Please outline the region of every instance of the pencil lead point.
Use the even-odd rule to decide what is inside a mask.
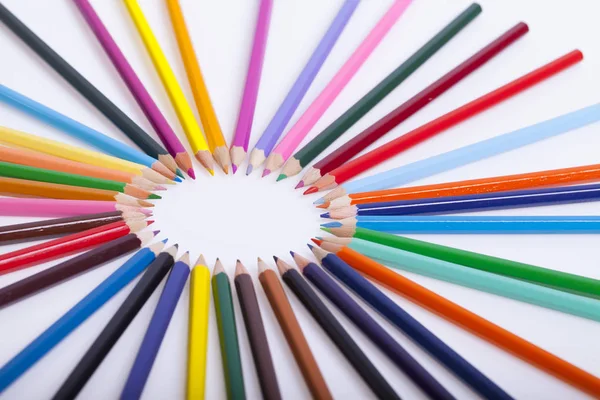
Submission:
[[[329,228],[321,226],[320,229],[328,233],[331,233],[331,230]]]
[[[167,188],[161,185],[156,185],[155,188],[155,190],[159,191],[163,191],[167,190]]]
[[[147,226],[149,226],[155,222],[154,220],[148,220],[147,222]]]
[[[160,230],[155,230],[157,231],[153,231],[154,236],[158,235],[160,232]]]
[[[214,174],[215,176],[214,169],[207,169],[211,176],[214,176]]]
[[[169,239],[165,239],[161,241],[163,242],[161,243],[165,243],[166,244],[168,240]]]
[[[253,166],[250,164],[248,164],[246,172],[246,176],[249,176],[253,171]]]
[[[332,221],[334,222],[330,222],[322,224],[321,223],[321,227],[328,228],[336,228],[344,226],[339,222],[337,221]]]
[[[178,249],[179,247],[179,245],[177,244],[175,244],[172,246]]]
[[[307,195],[311,194],[316,193],[318,192],[318,188],[314,186],[310,186],[303,194],[303,195]]]
[[[237,171],[238,167],[237,165],[232,163],[232,174],[235,174]]]
[[[181,179],[185,179],[185,177],[179,168],[177,168],[175,173],[177,173],[175,174],[181,178]]]
[[[156,194],[152,193],[148,196],[148,199],[155,200],[162,199],[162,197]]]
[[[314,246],[310,244],[307,244],[307,245],[311,251],[314,247]]]
[[[295,187],[295,189],[299,189],[303,187],[304,187],[304,181],[302,180],[300,180]]]
[[[187,173],[191,178],[195,180],[196,178],[195,173],[193,169],[194,168],[189,168],[187,172]]]
[[[318,238],[312,238],[311,241],[312,241],[318,246],[320,246],[323,241],[322,239],[317,237]],[[310,245],[309,246],[310,248]],[[312,247],[311,248],[312,250]]]
[[[229,169],[227,165],[226,165],[222,167],[222,169],[225,175],[228,175]]]
[[[322,218],[330,218],[330,213],[328,212],[324,213],[319,216]]]
[[[280,174],[277,178],[276,181],[278,182],[287,178],[288,177],[284,174]]]
[[[315,207],[318,208],[322,209],[326,209],[328,208],[328,204],[326,203],[322,203],[320,204],[319,204]]]
[[[181,183],[182,181],[182,179],[176,176],[173,180],[176,182]]]
[[[270,174],[272,172],[268,169],[264,169],[261,177],[263,177],[263,178]]]
[[[274,261],[277,262],[279,259],[277,256],[273,256]]]
[[[293,251],[290,251],[290,254],[293,258],[295,254]]]

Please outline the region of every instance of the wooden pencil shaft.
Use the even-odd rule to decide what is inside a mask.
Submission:
[[[122,221],[122,212],[118,211],[112,212],[46,220],[0,227],[0,244],[18,243],[72,233],[80,232],[89,229],[111,223]]]
[[[79,187],[61,184],[50,183],[11,178],[0,177],[0,191],[3,193],[49,198],[76,200],[93,200],[114,201],[116,196],[119,192],[107,190]]]
[[[170,254],[163,252],[152,262],[131,292],[105,327],[81,359],[54,396],[53,400],[64,399],[74,399],[81,390],[121,336],[174,264],[174,259]]]

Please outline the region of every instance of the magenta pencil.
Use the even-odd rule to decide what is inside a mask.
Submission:
[[[0,198],[0,216],[19,216],[42,217],[62,217],[118,211],[126,212],[131,211],[141,212],[147,215],[151,214],[149,210],[131,206],[122,205],[115,202],[108,201],[74,200],[40,199],[35,198]]]
[[[239,165],[244,161],[246,157],[255,109],[265,52],[268,32],[273,4],[273,0],[261,0],[252,49],[245,85],[234,137],[230,150],[233,174],[235,174]]]
[[[195,178],[191,158],[155,103],[139,78],[89,2],[88,0],[74,0],[80,11],[101,45],[130,91],[133,96],[165,146],[180,168],[187,172],[190,177]]]

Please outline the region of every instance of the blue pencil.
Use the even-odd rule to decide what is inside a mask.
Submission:
[[[600,233],[600,216],[357,216],[323,224],[322,227],[329,228],[336,236],[349,237],[353,236],[357,227],[392,233],[447,234],[581,234]]]
[[[360,329],[371,339],[373,343],[403,371],[432,399],[455,399],[452,395],[432,376],[384,329],[331,278],[316,264],[311,262],[292,251],[291,254],[302,273]]]
[[[365,278],[334,254],[313,246],[309,245],[315,256],[327,270],[335,276],[360,297],[421,346],[484,398],[489,399],[513,399],[507,393],[463,358],[378,289]]]
[[[139,399],[141,395],[171,319],[190,273],[190,268],[189,253],[186,252],[173,266],[151,320],[124,388],[121,394],[121,399]]]
[[[323,218],[341,219],[356,216],[391,216],[429,214],[442,214],[462,212],[468,212],[552,205],[596,201],[600,200],[600,184],[584,185],[548,188],[542,188],[514,191],[470,195],[395,201],[363,204],[345,207],[321,214]]]
[[[246,173],[248,175],[257,167],[262,164],[271,152],[300,103],[303,98],[310,87],[316,76],[360,2],[359,0],[346,0],[300,74],[277,111],[250,154],[248,167]]]
[[[51,350],[116,294],[147,268],[164,246],[166,240],[140,250],[78,303],[35,339],[0,369],[0,393],[3,391]]]
[[[107,154],[142,165],[146,166],[172,179],[174,174],[168,169],[158,160],[138,150],[89,127],[7,87],[0,83],[0,101],[12,106],[23,112],[64,132],[72,137],[80,140]]]

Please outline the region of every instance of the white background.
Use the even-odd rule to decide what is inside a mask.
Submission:
[[[386,140],[404,133],[578,47],[585,53],[584,62],[376,168],[382,171],[538,122],[595,103],[600,96],[598,2],[594,0],[488,0],[482,0],[483,13],[355,126],[342,140],[347,140],[521,20],[528,23],[532,31],[507,50],[390,133]],[[287,250],[304,251],[308,238],[319,233],[318,212],[311,207],[311,200],[292,190],[296,179],[274,184],[276,173],[262,180],[256,174],[209,178],[196,163],[197,179],[170,189],[154,210],[161,235],[191,251],[193,260],[202,251],[211,265],[220,256],[230,274],[236,258],[241,258],[255,278],[255,258],[259,255],[270,263],[273,253],[290,261]],[[230,140],[237,116],[259,0],[181,0],[210,92],[225,134]],[[600,324],[587,320],[427,278],[406,274],[425,286],[600,377]],[[276,0],[250,146],[257,140],[338,9],[343,0]],[[2,2],[148,132],[152,130],[74,5],[68,0],[6,0]],[[465,0],[416,0],[311,132],[317,134],[471,3]],[[582,393],[396,295],[390,296],[506,391],[517,398],[558,399],[586,398]],[[469,236],[430,235],[423,239],[600,279],[597,236]],[[128,142],[121,133],[2,25],[0,29],[0,82],[112,136]],[[430,183],[598,163],[598,124],[513,152],[426,179],[418,183]],[[0,311],[0,365],[6,362],[121,264],[124,258]],[[126,288],[24,375],[1,396],[7,399],[45,399],[55,392],[132,287]],[[185,390],[188,296],[186,291],[180,301],[143,395],[148,399],[182,399]],[[179,136],[184,137],[163,89],[121,0],[94,0],[93,5]],[[81,399],[105,399],[118,397],[159,295],[157,290],[81,393]],[[354,399],[372,397],[369,390],[290,292],[290,299],[335,398]],[[307,107],[389,6],[392,0],[363,0],[312,86],[294,119]],[[303,399],[310,396],[259,284],[255,281],[281,389],[286,399]],[[163,0],[141,0],[142,7],[189,99],[192,99]],[[391,362],[338,312],[333,311],[402,397],[419,398],[423,395]],[[381,318],[377,319],[458,398],[477,398],[474,393]],[[214,311],[211,306],[207,385],[207,399],[225,398]],[[0,124],[73,143],[67,136],[0,103]],[[242,319],[237,318],[248,398],[258,398],[260,394]],[[596,203],[509,211],[505,214],[592,214],[598,211]],[[3,286],[48,267],[51,263],[0,277]],[[0,218],[0,224],[24,222],[27,218]],[[2,246],[2,253],[22,246]]]

